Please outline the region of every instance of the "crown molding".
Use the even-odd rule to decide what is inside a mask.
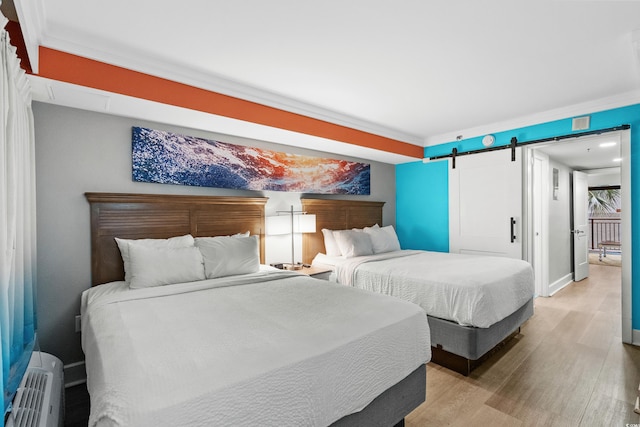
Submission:
[[[32,96],[34,101],[143,120],[205,131],[214,133],[263,141],[343,156],[360,160],[368,160],[388,164],[398,164],[416,161],[416,158],[296,132],[207,113],[85,87],[30,75],[29,80],[32,90]]]
[[[424,147],[437,145],[456,141],[458,136],[462,136],[462,139],[467,139],[489,134],[507,131],[572,117],[591,114],[597,112],[623,107],[640,103],[640,90],[636,90],[582,103],[525,116],[508,120],[438,135],[426,138],[424,142]]]
[[[383,126],[351,116],[310,104],[232,80],[222,76],[186,68],[177,64],[153,58],[140,52],[129,51],[126,46],[119,46],[116,54],[93,48],[89,48],[82,44],[53,36],[49,34],[43,35],[41,44],[46,47],[138,72],[158,77],[210,91],[316,119],[423,147],[423,138],[418,136]]]
[[[39,63],[39,46],[43,46],[124,68],[192,86],[206,90],[245,100],[339,125],[423,147],[422,137],[317,106],[255,87],[218,75],[185,68],[180,64],[166,62],[166,59],[153,58],[143,52],[133,51],[126,46],[118,46],[110,52],[105,49],[90,48],[83,44],[65,37],[60,37],[46,30],[46,0],[14,0],[33,73],[38,75]]]

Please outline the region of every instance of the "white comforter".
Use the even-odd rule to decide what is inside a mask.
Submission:
[[[343,284],[397,297],[420,305],[428,315],[457,322],[462,325],[486,328],[501,320],[514,312],[534,296],[534,286],[533,271],[531,265],[525,261],[507,258],[420,251],[405,250],[353,258],[335,262],[334,280]],[[328,262],[325,257],[322,262]]]
[[[286,272],[262,272],[250,275],[130,291],[122,281],[101,285],[84,292],[82,298],[82,341],[85,354],[91,406],[90,425],[149,426],[229,425],[238,426],[324,426],[363,408],[381,393],[430,359],[430,335],[424,311],[414,304]]]

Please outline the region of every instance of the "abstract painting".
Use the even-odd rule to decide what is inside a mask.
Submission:
[[[327,194],[370,195],[370,164],[341,160],[291,154],[194,137],[140,127],[133,127],[132,136],[133,181],[250,190],[264,190]]]

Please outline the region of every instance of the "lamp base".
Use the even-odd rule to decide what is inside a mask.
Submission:
[[[303,268],[303,264],[298,264],[283,264],[283,268],[286,270],[299,270]]]

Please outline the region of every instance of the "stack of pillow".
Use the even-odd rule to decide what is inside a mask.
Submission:
[[[230,236],[204,237],[194,238],[191,234],[167,239],[116,239],[124,264],[125,282],[133,289],[210,279],[232,275],[254,273],[260,270],[259,236],[251,236],[247,232]]]
[[[377,224],[372,227],[366,227],[362,229],[340,230],[336,230],[322,229],[327,256],[349,258],[376,254],[401,250],[399,241],[393,226],[379,227]]]

